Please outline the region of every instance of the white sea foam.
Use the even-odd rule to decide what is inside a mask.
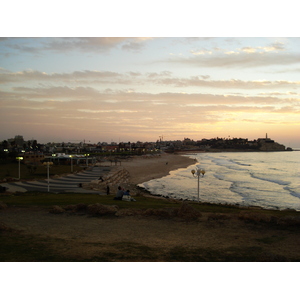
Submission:
[[[290,208],[300,210],[300,191],[299,178],[300,152],[258,152],[248,153],[244,152],[234,153],[201,153],[188,155],[197,159],[198,163],[185,169],[181,169],[174,171],[168,176],[141,184],[140,186],[155,194],[182,199],[197,200],[197,178],[193,178],[191,171],[194,168],[204,168],[206,171],[205,176],[200,178],[200,200],[205,202],[237,204],[249,206],[254,205],[258,205],[265,208],[278,209]]]

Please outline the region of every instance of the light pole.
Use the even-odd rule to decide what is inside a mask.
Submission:
[[[71,158],[71,173],[73,173],[73,162],[72,155],[68,156]]]
[[[191,170],[191,172],[193,176],[193,177],[197,177],[198,179],[198,197],[197,199],[199,203],[200,184],[200,178],[201,174],[203,178],[203,175],[204,177],[205,171],[204,169],[198,169],[194,170],[195,169]]]
[[[22,159],[23,161],[23,157],[19,156],[21,157],[16,157],[16,158],[19,162],[19,171],[18,169],[19,173],[19,181],[20,179],[20,163]]]
[[[86,158],[86,165],[88,168],[88,158],[89,154],[85,154]]]
[[[49,169],[51,165],[52,167],[53,163],[54,162],[44,162],[43,164],[46,168],[47,166],[47,177],[48,189],[48,193],[50,191],[49,182]]]

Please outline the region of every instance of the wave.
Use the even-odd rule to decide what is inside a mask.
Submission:
[[[288,187],[284,187],[284,189],[288,191],[290,194],[291,195],[295,197],[300,199],[300,192],[294,191],[292,188]]]
[[[251,177],[257,179],[270,182],[275,183],[281,185],[288,185],[292,182],[289,181],[287,181],[271,178],[263,177],[256,175],[255,175],[252,173],[250,173]]]

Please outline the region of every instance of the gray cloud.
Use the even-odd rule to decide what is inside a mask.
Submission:
[[[247,89],[251,90],[256,89],[270,89],[287,88],[292,89],[300,87],[300,82],[282,80],[272,81],[267,80],[247,81],[235,79],[225,80],[212,80],[209,75],[201,75],[188,78],[180,78],[172,77],[172,73],[167,71],[147,73],[144,75],[137,72],[129,72],[125,74],[108,71],[92,71],[88,70],[82,71],[77,71],[70,73],[48,73],[32,70],[28,70],[17,72],[11,72],[0,68],[0,84],[34,81],[41,82],[48,82],[48,84],[52,84],[54,82],[61,82],[84,85],[105,84],[138,85],[152,84],[162,86],[185,87],[199,87],[225,89]]]

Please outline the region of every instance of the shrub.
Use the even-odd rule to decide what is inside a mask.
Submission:
[[[55,214],[60,214],[65,212],[65,211],[62,207],[58,206],[53,206],[52,209],[51,208],[49,212]]]
[[[186,203],[182,203],[182,204],[178,211],[177,216],[185,220],[196,220],[202,216],[202,214],[196,209],[190,205]]]
[[[263,214],[252,212],[240,212],[239,217],[237,217],[241,220],[253,222],[259,223],[258,222],[270,223],[271,219],[271,217]]]
[[[98,203],[94,204],[88,205],[87,209],[87,213],[94,216],[107,215],[115,215],[119,208],[117,205],[104,205]]]
[[[225,214],[211,213],[213,214],[208,215],[208,216],[207,220],[210,221],[220,221],[227,220],[231,219],[231,217]]]
[[[6,209],[7,207],[7,205],[1,201],[0,202],[0,210]]]

